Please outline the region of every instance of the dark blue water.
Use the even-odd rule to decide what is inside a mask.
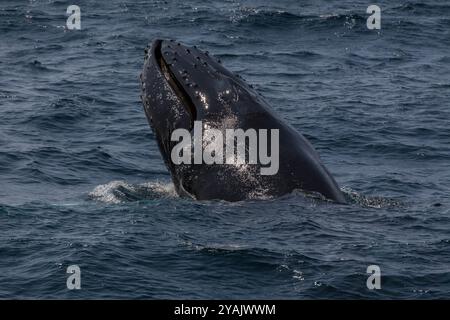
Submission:
[[[65,31],[66,9],[73,1],[52,0],[0,1],[0,298],[444,298],[450,298],[450,4],[446,1],[376,1],[382,10],[381,31],[366,29],[368,1],[239,1],[75,1],[82,11],[82,31]],[[198,202],[177,197],[141,107],[139,80],[146,45],[156,37],[173,38],[211,52],[221,59],[224,65],[255,85],[277,112],[312,142],[350,200],[350,205],[336,205],[296,193],[282,198],[232,203],[217,201]],[[81,266],[81,290],[66,289],[66,267],[75,264]],[[368,290],[366,268],[373,263],[381,267],[381,290]]]

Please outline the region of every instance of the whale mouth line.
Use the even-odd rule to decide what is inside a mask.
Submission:
[[[196,107],[190,96],[183,87],[183,86],[177,79],[170,67],[170,64],[167,63],[163,56],[162,51],[162,40],[157,40],[154,45],[154,56],[158,66],[161,72],[169,85],[172,89],[175,94],[186,109],[190,116],[191,122],[191,129],[193,128],[194,122],[197,118],[197,112]]]

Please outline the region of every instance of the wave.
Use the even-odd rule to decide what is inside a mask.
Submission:
[[[363,195],[348,187],[342,187],[342,191],[350,204],[355,204],[363,207],[370,208],[375,208],[379,209],[384,208],[390,208],[401,207],[405,205],[397,200],[390,198],[375,196],[371,197]]]
[[[301,25],[309,27],[330,28],[334,28],[337,26],[343,26],[351,29],[352,28],[366,21],[366,17],[356,13],[337,13],[317,15],[305,15],[297,14],[281,10],[276,10],[253,8],[241,7],[230,16],[230,20],[233,24],[248,25],[263,27],[265,26],[270,27],[282,26]]]
[[[33,124],[40,128],[42,128],[47,130],[52,128],[63,129],[67,129],[67,125],[73,125],[85,118],[89,117],[91,113],[86,104],[78,100],[66,98],[60,98],[43,107],[38,109],[34,114],[24,119],[21,124]]]
[[[153,181],[133,184],[122,180],[117,180],[97,186],[87,196],[92,200],[113,204],[119,204],[131,202],[164,198],[179,198],[173,183],[166,181]],[[354,204],[368,208],[386,208],[401,207],[405,205],[396,199],[376,196],[371,197],[363,195],[348,187],[343,187],[342,190],[349,204]],[[261,194],[255,192],[252,198],[246,201],[253,201],[257,200],[266,201],[281,201],[288,200],[294,197],[298,200],[307,202],[312,201],[316,203],[332,203],[320,194],[313,192],[305,192],[301,190],[296,190],[284,196],[276,198]],[[241,247],[232,247],[233,250]]]
[[[263,24],[276,22],[280,24],[292,22],[302,18],[301,16],[281,10],[272,10],[256,8],[246,7],[240,7],[240,8],[233,10],[230,20],[233,23],[242,23]]]
[[[389,10],[396,10],[414,14],[415,15],[428,15],[432,13],[442,16],[446,13],[450,12],[450,5],[447,3],[434,3],[414,2],[408,1],[400,5],[395,7]]]
[[[224,59],[230,58],[228,59],[262,59],[267,60],[268,57],[278,58],[282,57],[303,58],[317,58],[315,59],[323,58],[323,55],[317,52],[306,50],[293,50],[288,52],[286,51],[281,51],[269,50],[271,51],[266,51],[250,52],[246,53],[240,52],[239,53],[229,52],[215,55],[219,58]]]
[[[174,198],[178,197],[173,183],[160,181],[135,184],[131,184],[124,181],[114,181],[98,186],[88,195],[90,199],[106,203],[117,204],[136,201],[147,200],[162,198]]]

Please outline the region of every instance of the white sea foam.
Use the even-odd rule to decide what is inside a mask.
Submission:
[[[89,193],[89,197],[94,200],[109,203],[120,203],[143,200],[149,199],[178,197],[172,182],[162,181],[153,181],[137,184],[131,184],[124,181],[110,181],[112,182],[95,187],[93,191]]]

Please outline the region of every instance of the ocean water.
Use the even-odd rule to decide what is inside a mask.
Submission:
[[[450,4],[446,1],[376,1],[381,8],[381,30],[367,30],[367,1],[284,0],[274,1],[238,0],[212,1],[100,1],[76,0],[81,9],[81,30],[66,30],[66,9],[73,1],[52,0],[0,1],[0,298],[274,298],[299,299],[358,298],[371,299],[450,298]],[[298,192],[279,198],[228,203],[223,201],[195,201],[177,197],[141,106],[139,80],[146,45],[157,37],[178,40],[210,52],[222,60],[223,64],[252,83],[278,113],[311,141],[349,199],[349,205],[339,205],[306,196]],[[366,285],[368,265],[378,265],[381,270],[381,290],[369,290]],[[66,268],[77,264],[81,270],[81,290],[68,290]]]

